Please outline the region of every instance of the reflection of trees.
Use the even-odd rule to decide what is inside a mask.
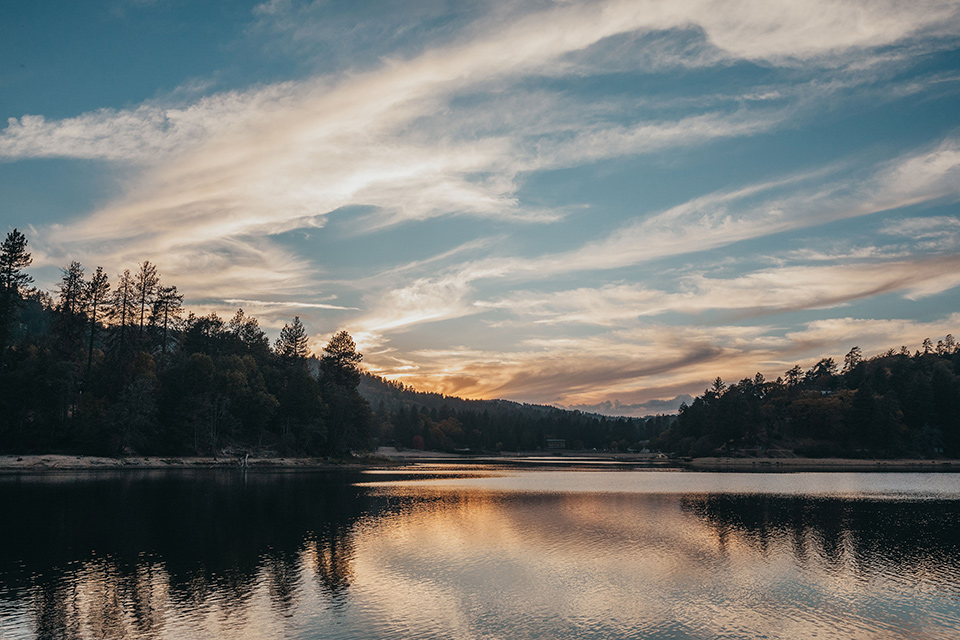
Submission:
[[[274,606],[283,613],[298,601],[306,579],[315,575],[323,593],[333,601],[345,594],[351,582],[354,526],[368,505],[363,490],[345,483],[344,478],[321,474],[251,474],[211,472],[203,473],[172,473],[101,478],[29,478],[0,480],[0,501],[11,515],[0,529],[0,597],[27,604],[39,638],[74,637],[157,638],[172,611],[197,612],[208,610],[213,602],[224,618],[242,619],[247,603],[260,585],[265,587]]]
[[[36,632],[38,638],[70,637],[78,633],[78,618],[75,614],[75,607],[71,607],[72,611],[66,606],[71,604],[69,585],[61,584],[41,583],[30,591],[31,612],[36,620]]]
[[[266,574],[266,579],[269,587],[270,599],[273,606],[285,614],[289,612],[295,603],[300,579],[300,559],[298,555],[290,553],[272,553],[264,559]]]
[[[156,637],[162,627],[166,591],[163,584],[163,571],[155,564],[146,562],[125,573],[112,561],[101,558],[92,558],[73,571],[62,574],[53,573],[52,579],[38,577],[28,591],[27,595],[38,638],[69,638],[83,635],[100,638],[121,638],[125,637],[148,638]]]
[[[327,593],[335,600],[339,600],[345,594],[353,575],[351,563],[354,552],[354,545],[352,537],[343,535],[331,535],[319,541],[314,541],[317,561],[316,575],[323,589]]]
[[[772,546],[788,546],[799,564],[806,564],[812,556],[822,558],[828,568],[851,562],[864,578],[893,571],[900,575],[924,576],[932,572],[947,573],[960,570],[960,540],[955,533],[960,530],[960,504],[954,501],[885,501],[804,498],[800,497],[720,495],[682,499],[683,510],[699,517],[716,535],[721,548],[733,537],[764,554]]]

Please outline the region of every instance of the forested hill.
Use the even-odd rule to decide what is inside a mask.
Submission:
[[[567,412],[554,406],[525,404],[502,399],[484,400],[473,400],[431,392],[419,391],[402,383],[385,379],[375,374],[363,372],[358,389],[362,396],[368,400],[372,407],[393,411],[410,406],[424,407],[429,410],[446,408],[457,411],[479,411],[520,410],[536,415],[566,413],[574,413],[578,415],[586,415],[579,412]]]
[[[551,445],[574,449],[631,449],[650,441],[649,448],[686,455],[737,454],[784,448],[804,455],[960,457],[960,348],[950,334],[935,344],[927,339],[914,353],[905,347],[865,359],[855,346],[840,366],[827,357],[805,371],[797,365],[772,383],[759,374],[729,386],[719,379],[676,416],[613,418],[501,400],[477,401],[419,392],[362,372],[361,355],[347,332],[337,332],[317,359],[308,353],[306,328],[294,317],[272,345],[256,320],[238,309],[231,319],[188,313],[176,287],[162,281],[156,266],[146,261],[111,281],[100,267],[89,273],[76,261],[65,268],[54,295],[31,287],[27,238],[14,229],[0,245],[0,452],[124,453],[202,455],[241,450],[297,455],[341,455],[391,442],[399,447],[483,451],[544,449]]]
[[[569,449],[604,449],[625,450],[643,446],[643,442],[661,433],[673,422],[675,416],[658,416],[646,418],[614,418],[542,405],[523,404],[506,400],[471,400],[422,391],[364,372],[358,389],[374,410],[381,441],[408,448],[424,448],[438,450],[508,451],[545,449],[548,439],[563,440],[563,447]]]
[[[54,295],[34,288],[27,269],[32,261],[25,236],[13,229],[0,246],[0,453],[58,453],[208,455],[250,450],[261,455],[343,455],[390,441],[400,446],[454,450],[542,449],[550,438],[564,440],[567,447],[628,448],[662,431],[673,418],[615,419],[505,401],[472,401],[419,392],[361,373],[361,355],[347,332],[341,331],[330,340],[318,358],[308,353],[306,329],[295,316],[272,345],[256,319],[239,310],[228,320],[213,314],[200,316],[187,311],[177,287],[162,280],[157,266],[145,261],[111,280],[101,267],[88,271],[77,261],[64,268]]]
[[[773,448],[793,450],[799,455],[850,457],[960,457],[960,347],[951,334],[934,344],[929,338],[913,353],[905,346],[865,360],[858,346],[851,349],[840,368],[831,357],[823,359],[807,371],[796,365],[775,381],[767,381],[759,374],[728,386],[719,378],[688,406],[682,406],[676,423],[652,444],[665,450],[693,456],[751,452]]]
[[[156,266],[144,260],[135,271],[124,270],[113,283],[99,266],[91,274],[77,261],[64,269],[54,297],[30,286],[32,279],[25,269],[32,263],[25,236],[14,229],[0,246],[0,453],[47,453],[213,455],[247,450],[263,454],[344,456],[351,450],[366,449],[375,438],[370,407],[358,393],[361,357],[347,332],[334,334],[318,359],[309,355],[307,332],[298,317],[284,327],[273,345],[256,320],[239,309],[228,321],[214,314],[198,316],[183,309],[183,297],[175,286],[163,282]]]

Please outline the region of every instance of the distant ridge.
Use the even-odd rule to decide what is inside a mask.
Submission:
[[[357,391],[372,407],[381,444],[393,444],[405,448],[457,451],[501,451],[561,449],[576,450],[588,449],[626,451],[642,449],[646,441],[660,434],[674,422],[676,416],[659,416],[644,418],[612,417],[544,405],[529,404],[500,399],[488,400],[471,400],[435,393],[418,391],[398,382],[389,381],[370,373],[364,373]]]
[[[596,413],[561,408],[549,405],[523,403],[502,399],[474,400],[432,392],[424,392],[399,382],[391,381],[372,373],[364,372],[358,389],[360,393],[370,404],[375,411],[382,405],[387,411],[394,411],[403,407],[415,406],[438,410],[444,407],[457,411],[494,411],[507,409],[542,414],[565,413],[599,419],[616,420],[628,416],[612,416]]]

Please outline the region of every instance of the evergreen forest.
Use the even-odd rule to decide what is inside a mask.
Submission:
[[[361,370],[362,356],[346,330],[334,335],[317,358],[309,352],[307,330],[296,316],[272,344],[256,319],[238,309],[230,319],[187,312],[178,288],[162,281],[157,266],[145,261],[111,281],[100,266],[90,273],[77,261],[65,268],[53,294],[34,288],[27,269],[32,261],[25,236],[14,228],[0,246],[0,452],[120,455],[229,455],[243,452],[264,455],[343,457],[384,444],[402,448],[468,452],[529,451],[559,446],[575,450],[637,451],[646,448],[686,456],[725,455],[767,455],[772,451],[808,456],[873,457],[960,456],[960,347],[950,334],[935,343],[928,339],[912,354],[905,346],[867,359],[855,346],[840,365],[826,357],[806,371],[797,365],[772,382],[759,374],[728,386],[720,378],[676,415],[616,418],[502,400],[470,400],[419,391]]]
[[[163,283],[156,266],[145,260],[135,271],[125,270],[113,284],[99,266],[89,275],[78,261],[64,269],[54,296],[32,287],[26,268],[32,263],[25,236],[14,229],[0,247],[0,451],[11,453],[73,453],[92,454],[215,455],[243,451],[282,455],[323,455],[340,457],[370,447],[373,425],[368,403],[358,394],[361,356],[349,334],[341,331],[328,342],[319,358],[309,355],[307,331],[298,318],[284,326],[273,346],[258,322],[240,309],[227,321],[214,314],[199,316],[186,311],[177,287]]]
[[[502,401],[471,401],[409,389],[360,370],[362,358],[348,332],[337,332],[318,358],[309,353],[307,331],[298,317],[285,326],[273,345],[256,320],[239,309],[228,321],[214,314],[196,315],[187,311],[177,287],[162,282],[157,266],[145,260],[134,271],[124,270],[113,283],[99,266],[89,274],[78,261],[67,266],[53,295],[31,286],[31,258],[24,234],[13,229],[0,249],[0,452],[168,455],[228,455],[244,452],[264,455],[344,457],[386,443],[399,447],[456,451],[534,450],[545,447],[547,438],[567,438],[567,447],[627,450],[663,430],[674,418],[612,419],[549,407]]]
[[[360,392],[376,408],[375,421],[381,442],[403,448],[469,452],[532,451],[550,448],[547,440],[562,440],[564,449],[628,452],[641,450],[647,441],[666,430],[675,420],[676,416],[664,415],[639,418],[612,417],[560,409],[552,406],[525,404],[504,400],[470,400],[415,390],[400,383],[364,373],[360,385]]]
[[[719,378],[689,405],[681,405],[678,418],[671,428],[656,438],[650,445],[682,455],[699,456],[739,453],[760,454],[763,450],[788,451],[804,457],[888,458],[901,457],[960,457],[960,349],[953,335],[948,335],[934,343],[927,338],[914,353],[905,346],[865,359],[859,346],[849,350],[840,366],[831,358],[823,358],[806,372],[798,364],[774,381],[766,381],[760,373],[728,386]]]

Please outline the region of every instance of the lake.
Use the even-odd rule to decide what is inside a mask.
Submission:
[[[613,470],[592,471],[465,468],[436,471],[346,473],[237,471],[74,473],[0,476],[0,638],[257,638],[431,638],[480,639],[589,638],[710,639],[714,638],[953,639],[960,637],[960,474],[811,473],[753,474]]]

